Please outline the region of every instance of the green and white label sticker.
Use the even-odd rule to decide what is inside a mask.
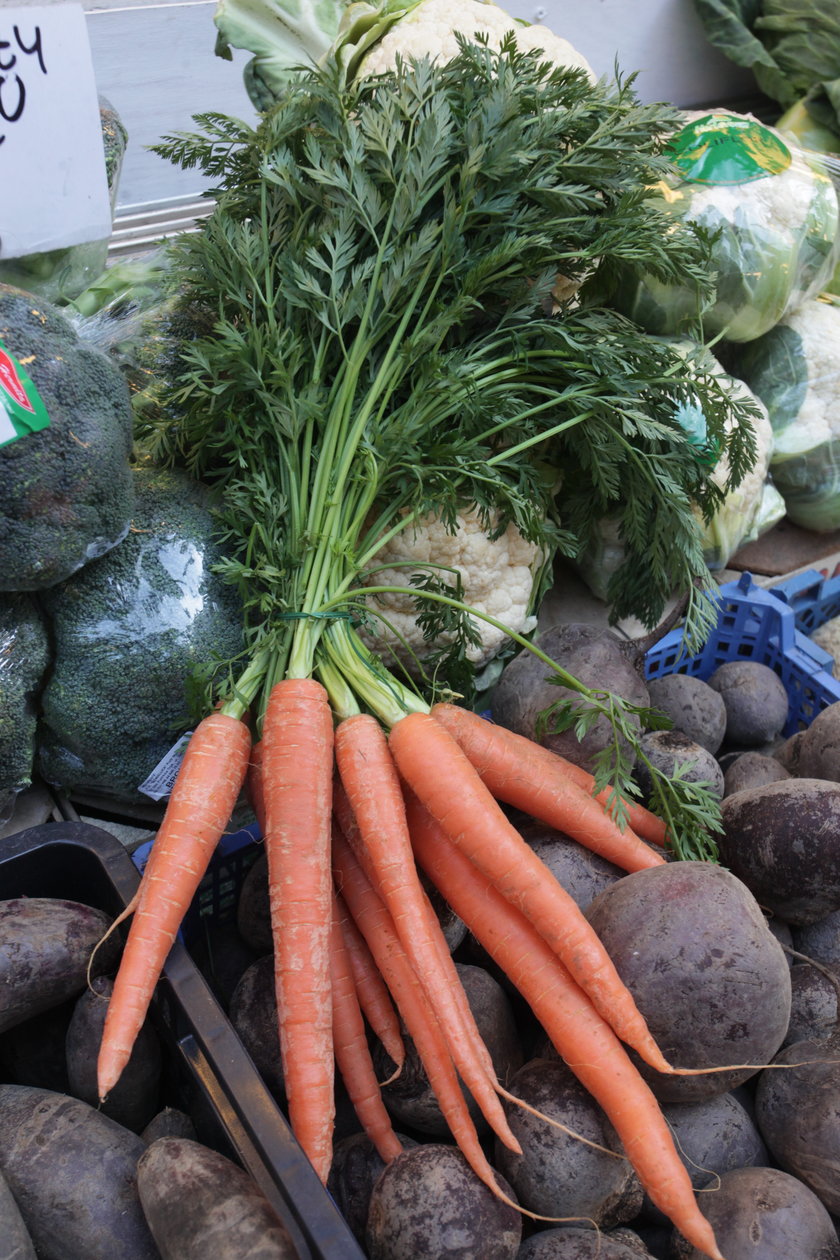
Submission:
[[[36,388],[21,363],[11,355],[0,340],[0,447],[50,426],[50,416]]]
[[[791,152],[780,136],[771,129],[752,119],[725,114],[709,114],[688,124],[669,141],[666,150],[688,182],[716,185],[737,185],[781,173],[791,165]]]

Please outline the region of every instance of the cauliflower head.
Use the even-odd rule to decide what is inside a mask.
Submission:
[[[497,540],[489,539],[475,509],[465,509],[457,515],[454,533],[432,512],[384,545],[376,557],[377,569],[373,579],[376,585],[410,586],[411,568],[388,568],[389,563],[417,562],[419,572],[436,574],[447,585],[452,581],[447,568],[460,572],[464,604],[496,619],[515,632],[528,635],[535,627],[537,618],[531,612],[532,594],[543,556],[537,545],[527,541],[512,523]],[[379,653],[392,652],[410,668],[412,651],[421,661],[431,648],[417,622],[416,594],[410,593],[383,594],[369,599],[370,606],[380,611],[390,626],[376,618],[360,632],[368,647]],[[508,636],[500,629],[478,618],[472,619],[481,638],[480,646],[469,645],[465,653],[478,670],[498,654]]]
[[[816,156],[788,148],[779,133],[748,116],[721,110],[709,115],[686,114],[686,127],[672,138],[672,145],[695,127],[720,122],[725,137],[725,120],[732,119],[734,127],[749,125],[770,144],[777,137],[779,145],[778,169],[770,168],[763,176],[725,181],[726,172],[709,172],[704,179],[690,175],[655,189],[667,214],[703,229],[710,236],[710,264],[716,276],[716,297],[702,313],[703,338],[723,334],[729,342],[746,343],[762,336],[790,312],[820,291],[831,277],[836,263],[840,209],[834,184]],[[670,284],[634,267],[624,276],[614,299],[619,307],[649,332],[661,335],[690,335],[701,314],[696,293],[691,287]],[[751,150],[737,129],[727,140],[742,157]],[[726,152],[723,141],[715,150],[710,142],[709,151]]]
[[[800,387],[797,409],[789,416],[787,424],[781,423],[782,416],[778,415],[777,449],[780,457],[799,453],[840,437],[840,408],[838,404],[838,355],[840,351],[840,306],[815,299],[804,304],[780,322],[780,328],[788,328],[794,337],[778,334],[780,354],[783,344],[796,347],[802,370],[798,373],[787,367],[787,383],[790,388],[798,375]],[[780,372],[784,371],[780,361],[778,365]]]
[[[489,47],[498,50],[509,31],[515,30],[518,47],[522,50],[541,49],[547,58],[558,65],[584,69],[594,84],[596,77],[587,60],[567,41],[545,26],[522,24],[497,5],[483,0],[462,0],[455,6],[448,0],[420,0],[420,2],[387,31],[364,58],[360,67],[360,74],[371,75],[385,73],[395,68],[398,55],[405,59],[428,57],[444,61],[452,60],[459,52],[456,32],[469,39],[477,33],[487,40]]]

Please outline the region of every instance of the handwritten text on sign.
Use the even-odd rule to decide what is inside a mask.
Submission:
[[[18,26],[14,25],[12,29],[13,40],[0,39],[0,112],[1,125],[15,123],[22,118],[26,102],[26,74],[24,64],[26,58],[36,57],[36,73],[39,68],[42,75],[46,75],[47,71],[43,56],[40,27],[36,26],[31,37],[32,41],[28,46]],[[0,136],[0,145],[5,141],[6,136],[4,132]]]
[[[13,258],[109,237],[112,217],[106,173],[99,106],[84,12],[80,4],[21,5],[8,7],[0,1],[0,258]]]

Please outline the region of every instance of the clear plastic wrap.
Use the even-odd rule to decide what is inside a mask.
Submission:
[[[736,350],[731,367],[766,406],[774,432],[774,451],[771,463],[772,477],[784,499],[788,517],[800,527],[817,532],[832,532],[840,527],[840,325],[840,306],[825,298],[811,300],[792,313],[760,339]]]
[[[239,595],[212,570],[222,555],[215,539],[215,523],[203,488],[181,474],[145,467],[135,471],[136,505],[131,533],[112,552],[42,597],[55,641],[54,666],[42,699],[42,719],[39,730],[39,766],[42,778],[68,792],[131,804],[146,800],[138,788],[190,724],[190,697],[196,674],[236,655],[243,649],[243,617]]]
[[[703,308],[692,288],[666,283],[647,273],[626,271],[616,293],[616,305],[648,331],[660,335],[701,335],[704,341],[719,335],[732,342],[748,342],[763,335],[791,311],[820,292],[833,273],[838,257],[838,195],[831,175],[819,156],[791,145],[780,133],[748,116],[723,111],[701,115],[687,115],[687,126],[672,138],[669,147],[681,177],[654,190],[671,216],[699,227],[708,236],[712,267],[716,275],[715,301]]]
[[[46,411],[47,424],[12,436],[0,432],[0,591],[38,591],[62,581],[118,543],[128,532],[133,506],[131,463],[133,417],[128,387],[117,366],[103,352],[83,342],[59,308],[32,295],[0,284],[0,346],[5,377],[15,395],[29,383],[34,391],[28,405],[31,411]],[[0,388],[0,420],[11,415]]]
[[[50,653],[46,626],[32,598],[24,594],[0,594],[0,822],[6,821],[11,814],[16,795],[31,785],[34,761],[37,713],[36,699],[50,660]]]

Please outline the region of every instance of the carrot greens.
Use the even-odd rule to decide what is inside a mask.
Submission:
[[[413,61],[392,74],[345,84],[335,62],[299,75],[255,128],[217,114],[199,117],[200,134],[168,137],[157,152],[185,167],[198,166],[213,184],[214,210],[199,228],[174,243],[171,268],[186,302],[209,314],[213,330],[180,346],[180,366],[161,414],[141,425],[141,440],[155,456],[184,464],[220,489],[225,576],[240,586],[247,609],[250,663],[231,662],[225,712],[263,714],[272,686],[283,677],[320,677],[339,716],[368,710],[388,726],[443,695],[468,692],[463,648],[473,614],[446,582],[404,587],[427,610],[431,632],[452,631],[450,658],[436,661],[434,677],[398,677],[360,640],[358,622],[370,621],[378,547],[430,511],[451,522],[460,504],[474,505],[494,537],[511,522],[547,556],[576,553],[599,516],[620,512],[631,558],[614,612],[658,616],[674,588],[692,588],[686,633],[696,643],[717,617],[692,504],[711,514],[723,495],[673,416],[680,402],[702,403],[710,436],[726,450],[734,485],[753,461],[749,405],[735,403],[716,378],[690,375],[675,350],[596,302],[605,279],[626,260],[643,257],[647,272],[709,288],[703,243],[690,230],[669,224],[644,194],[669,168],[661,146],[675,122],[674,110],[638,102],[630,80],[609,85],[518,51],[512,36],[499,53],[468,42],[447,66]],[[632,711],[570,682],[632,739]],[[556,307],[557,275],[572,296]],[[734,406],[745,423],[723,427]]]

